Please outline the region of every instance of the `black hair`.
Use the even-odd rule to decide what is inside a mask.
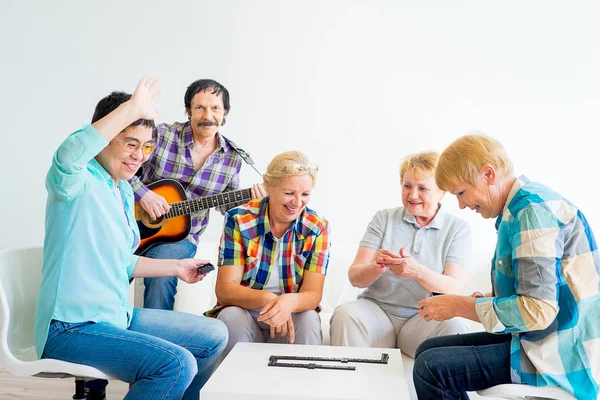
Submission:
[[[230,109],[230,99],[228,90],[222,85],[214,80],[210,79],[201,79],[194,82],[189,85],[184,96],[184,101],[185,109],[188,115],[192,114],[191,113],[191,102],[194,96],[198,93],[203,91],[207,91],[215,95],[222,95],[223,104],[225,111],[226,116]]]
[[[130,99],[132,95],[127,93],[117,91],[113,91],[112,93],[100,100],[96,106],[92,119],[92,124],[109,114],[116,109],[123,103],[124,103]],[[133,127],[141,125],[150,128],[155,128],[154,120],[142,119],[138,119],[128,126]]]

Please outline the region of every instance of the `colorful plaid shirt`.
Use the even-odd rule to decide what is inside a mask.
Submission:
[[[561,196],[541,184],[531,182],[523,175],[513,185],[504,208],[496,222],[498,237],[491,273],[494,297],[480,298],[476,300],[476,311],[487,331],[512,333],[511,352],[511,378],[513,382],[541,386],[560,386],[578,399],[599,399],[600,376],[600,255],[591,229],[581,211]]]
[[[248,204],[229,210],[225,216],[224,228],[220,243],[218,265],[244,266],[244,270],[241,285],[262,291],[269,279],[276,246],[269,223],[268,212],[269,196],[261,200],[251,200]],[[328,221],[306,206],[304,211],[291,225],[280,239],[280,254],[278,266],[280,278],[279,283],[281,293],[295,293],[299,291],[305,271],[326,274],[329,261],[329,230]],[[226,305],[218,305],[215,309],[205,312],[206,316],[213,316]]]
[[[167,178],[179,181],[185,189],[188,198],[196,198],[239,189],[239,174],[242,162],[241,158],[223,138],[221,134],[217,134],[219,143],[216,150],[209,156],[202,167],[196,171],[194,167],[191,152],[194,146],[193,135],[191,125],[189,121],[185,123],[175,123],[171,125],[161,124],[157,126],[157,148],[141,169],[141,175],[133,178],[130,182],[134,190],[137,201],[149,191],[145,184]],[[206,228],[209,220],[209,210],[205,209],[191,214],[191,230],[187,239],[197,245],[199,237]]]

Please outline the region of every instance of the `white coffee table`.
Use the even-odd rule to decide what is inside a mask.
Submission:
[[[396,349],[364,348],[255,343],[238,343],[211,377],[201,391],[201,400],[218,400],[241,399],[249,400],[280,399],[305,399],[314,400],[337,399],[371,399],[375,400],[394,399],[409,399],[400,350]],[[343,365],[356,366],[356,371],[280,367],[268,366],[269,356],[275,355],[380,359],[383,352],[389,355],[388,364],[380,364],[325,362],[314,362],[320,364]],[[306,361],[280,361],[291,363],[306,363]]]

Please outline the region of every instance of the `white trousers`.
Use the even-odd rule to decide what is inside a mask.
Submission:
[[[374,302],[364,299],[358,300],[340,305],[335,310],[330,322],[330,335],[331,345],[338,346],[398,348],[404,353],[414,358],[415,351],[422,342],[429,338],[470,332],[467,320],[459,317],[444,321],[426,321],[418,314],[410,318],[400,318],[386,312]]]
[[[270,338],[270,326],[263,322],[256,321],[260,310],[256,311],[234,306],[230,306],[225,308],[218,313],[216,318],[224,322],[227,327],[229,335],[228,343],[222,354],[223,359],[229,353],[236,343],[241,342],[280,343],[289,343],[289,334],[283,337],[276,333],[275,338]],[[321,322],[320,317],[316,311],[312,310],[301,312],[293,313],[292,318],[294,323],[295,333],[295,344],[321,345],[322,341]]]

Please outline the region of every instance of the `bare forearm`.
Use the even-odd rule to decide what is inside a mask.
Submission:
[[[322,292],[312,291],[306,291],[297,293],[289,294],[287,296],[293,296],[295,300],[295,305],[291,312],[301,312],[310,310],[314,310],[319,304],[322,298]]]
[[[271,292],[264,290],[257,290],[234,283],[223,283],[217,285],[216,289],[215,289],[218,301],[223,304],[232,305],[248,309],[260,309],[277,296]]]
[[[415,279],[423,288],[430,292],[434,292],[448,294],[459,294],[464,284],[464,282],[454,277],[438,273],[428,268],[423,266],[420,273]]]
[[[132,123],[140,118],[140,111],[137,106],[129,101],[128,101],[118,106],[119,107],[106,116],[92,124],[107,141],[111,141],[118,134]]]
[[[176,276],[176,260],[153,259],[145,257],[139,257],[138,261],[131,276],[135,278],[148,277]]]
[[[472,320],[476,322],[481,322],[475,308],[476,299],[474,297],[466,296],[456,296],[457,300],[455,306],[456,316]]]
[[[354,287],[361,288],[365,288],[369,286],[378,279],[382,272],[380,269],[382,267],[375,267],[372,262],[371,263],[353,264],[350,268],[348,274],[350,282]]]

